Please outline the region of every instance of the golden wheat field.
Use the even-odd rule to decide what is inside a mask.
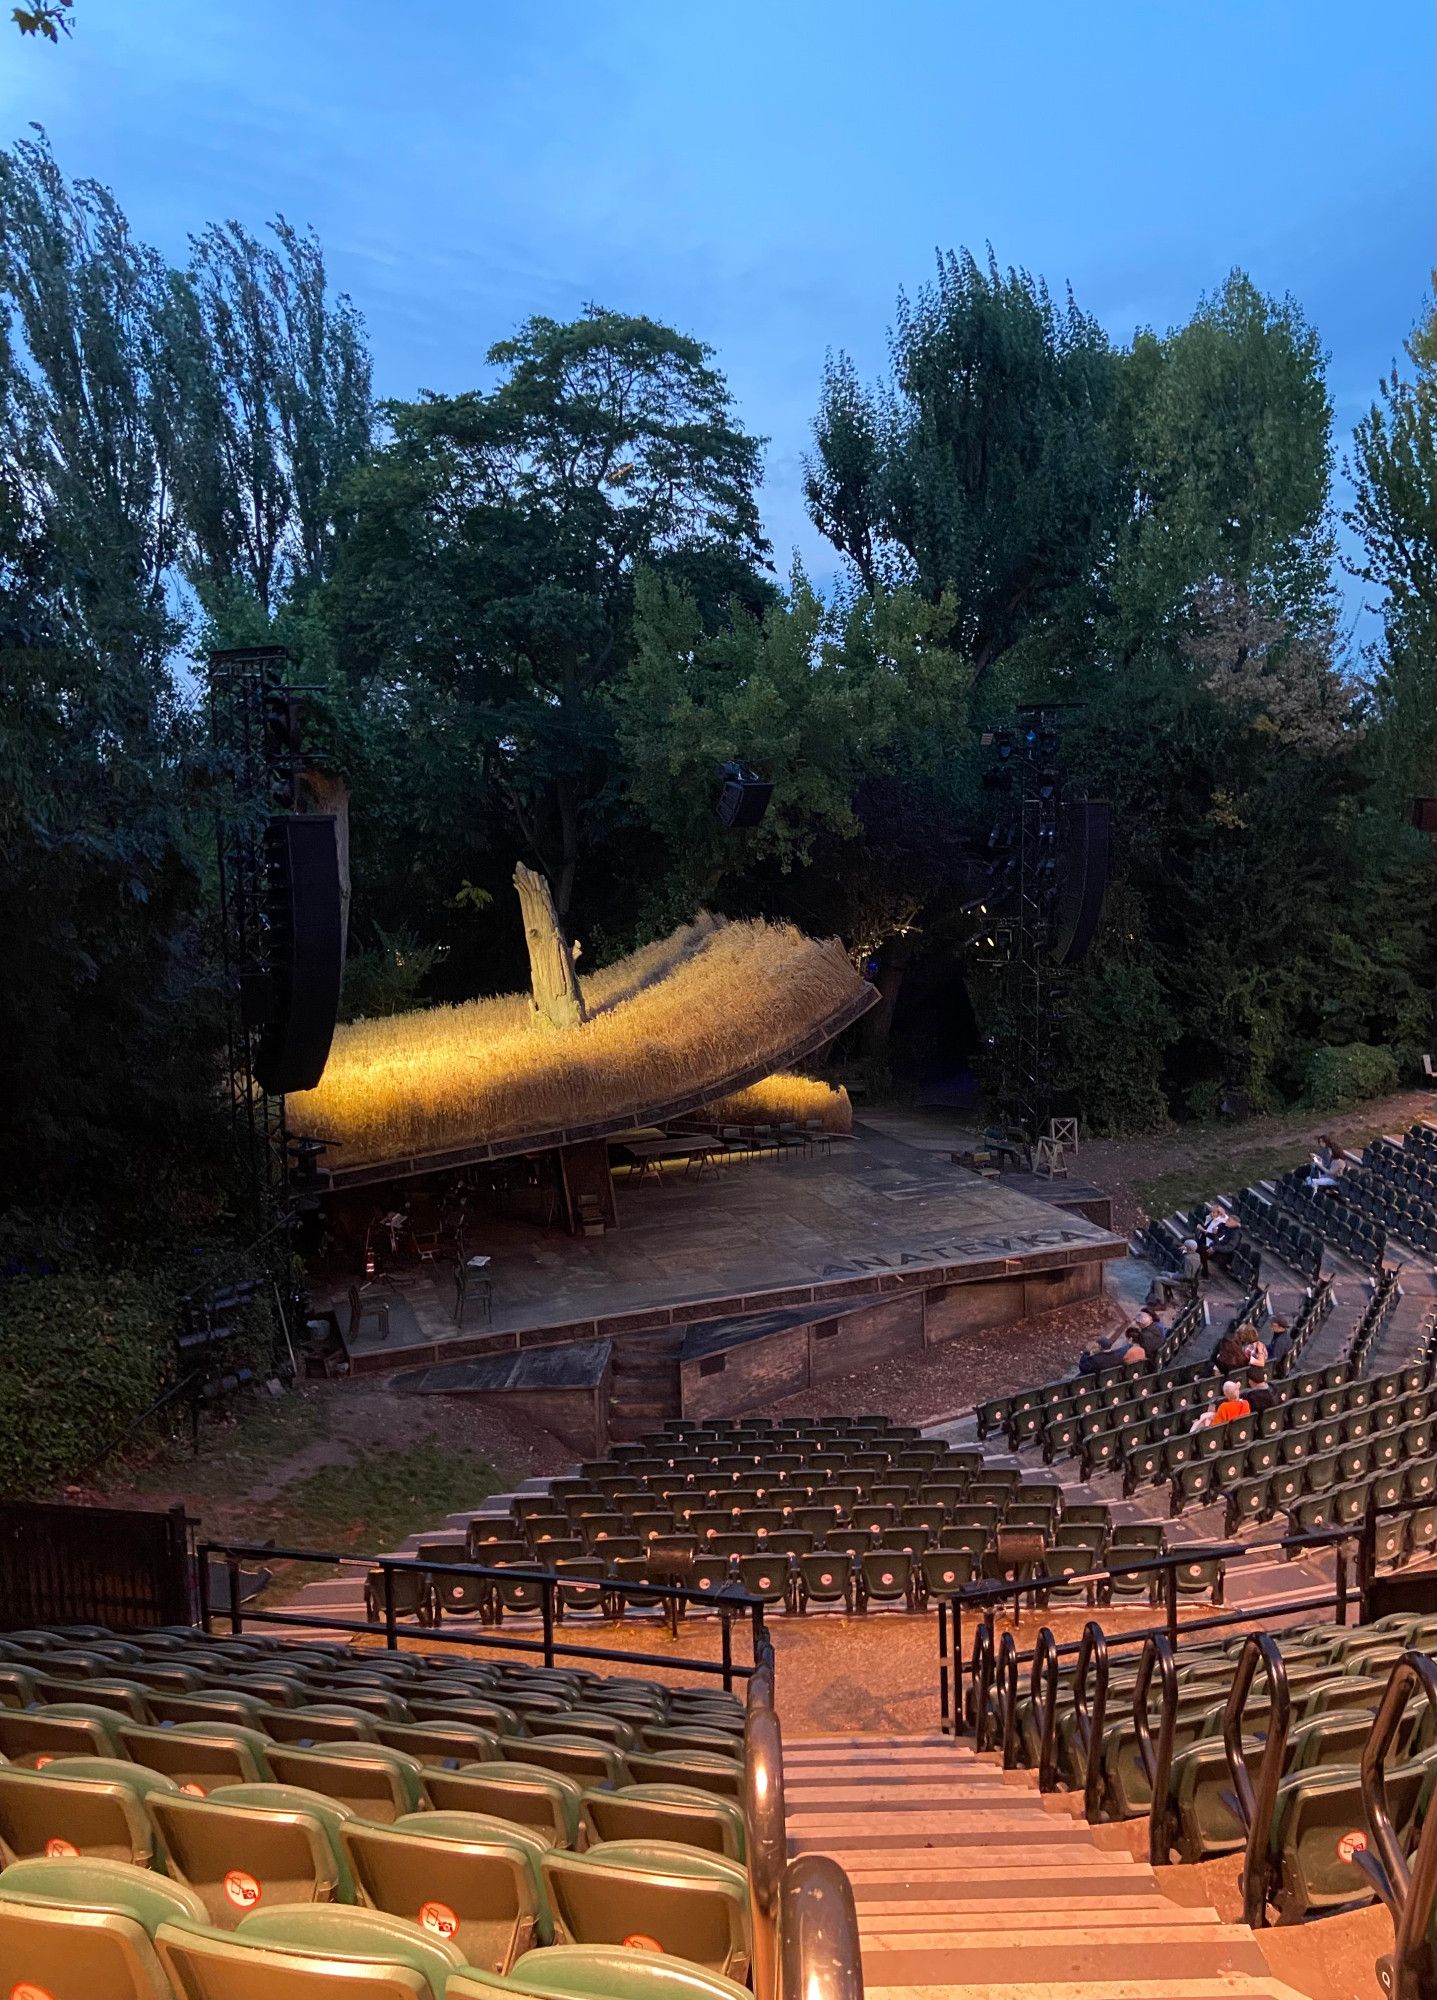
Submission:
[[[852,1131],[852,1107],[846,1091],[819,1080],[792,1073],[776,1073],[745,1089],[714,1099],[704,1106],[702,1115],[718,1124],[801,1124],[816,1119],[827,1131],[846,1134]]]
[[[578,1029],[559,1031],[538,1022],[525,993],[340,1025],[320,1086],[288,1099],[290,1129],[334,1142],[325,1164],[342,1167],[524,1136],[647,1112],[712,1085],[716,1098],[726,1083],[767,1064],[777,1070],[814,1031],[839,1016],[856,1017],[872,996],[836,940],[818,941],[785,924],[728,921],[703,914],[668,937],[580,981],[590,1019]],[[834,1115],[819,1101],[784,1110],[785,1117]],[[804,1079],[768,1079],[775,1088],[802,1084],[806,1093],[827,1090]]]

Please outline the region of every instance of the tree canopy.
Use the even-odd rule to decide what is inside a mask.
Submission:
[[[823,371],[805,491],[840,572],[833,588],[774,578],[760,512],[762,461],[713,353],[691,332],[610,307],[530,320],[493,345],[472,388],[374,406],[364,321],[330,282],[319,241],[284,218],[200,227],[178,267],[135,238],[113,193],[64,176],[40,133],[0,155],[0,918],[14,951],[0,1013],[4,1252],[116,1247],[157,1216],[223,1221],[221,999],[215,959],[209,762],[193,667],[208,645],[278,640],[294,652],[318,756],[352,787],[351,1014],[515,988],[524,978],[514,862],[541,870],[587,966],[643,943],[707,905],[838,935],[884,993],[848,1048],[907,1085],[981,1068],[1000,1000],[974,949],[973,863],[992,826],[980,736],[1025,699],[1064,702],[1064,782],[1114,807],[1114,874],[1096,947],[1066,989],[1062,1062],[1089,1124],[1117,1131],[1210,1111],[1236,1089],[1258,1107],[1296,1100],[1323,1050],[1376,1044],[1408,1067],[1433,1027],[1435,847],[1411,825],[1411,799],[1437,793],[1437,321],[1430,306],[1352,440],[1350,523],[1383,636],[1362,659],[1345,649],[1333,586],[1332,411],[1320,338],[1297,306],[1237,271],[1180,325],[1119,340],[1037,276],[958,250],[896,311],[886,380],[867,386],[841,355]],[[773,807],[754,831],[728,833],[712,812],[721,765],[741,757],[775,784]]]

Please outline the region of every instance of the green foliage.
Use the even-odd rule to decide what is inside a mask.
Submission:
[[[174,1324],[174,1295],[158,1280],[126,1271],[103,1273],[77,1269],[62,1276],[11,1278],[0,1291],[0,1496],[36,1498],[87,1469],[98,1451],[155,1400],[166,1383]]]
[[[75,0],[39,0],[39,4],[31,6],[17,6],[12,9],[11,17],[22,36],[39,37],[55,43],[72,32],[72,23],[68,14]]]
[[[1065,1084],[1078,1092],[1085,1122],[1096,1136],[1116,1136],[1160,1130],[1170,1122],[1163,1087],[1166,1059],[1178,1029],[1154,965],[1146,960],[1140,904],[1124,884],[1110,889],[1099,952],[1071,978],[1065,996],[1062,1032]]]
[[[1022,271],[1001,272],[991,252],[984,268],[967,251],[940,257],[936,279],[913,300],[899,299],[891,384],[867,393],[843,356],[826,371],[806,489],[814,522],[849,560],[864,589],[910,582],[932,599],[951,598],[950,641],[979,675],[1093,569],[1118,522],[1123,498],[1113,433],[1118,364],[1100,327],[1069,300],[1055,307],[1045,285]]]
[[[603,691],[630,658],[636,571],[653,566],[721,617],[734,594],[757,606],[767,594],[755,571],[767,555],[757,515],[758,444],[732,421],[730,393],[703,346],[653,321],[592,308],[569,325],[537,317],[488,355],[502,376],[493,390],[389,406],[393,442],[347,489],[355,520],[327,599],[336,644],[352,676],[452,714],[461,793],[472,818],[476,796],[506,821],[511,839],[548,874],[561,920],[573,910],[577,873],[612,796],[612,736]],[[431,726],[424,747],[432,761],[447,747]]]
[[[1344,1110],[1366,1099],[1391,1093],[1398,1086],[1398,1064],[1393,1049],[1355,1043],[1312,1050],[1305,1065],[1304,1079],[1306,1099],[1313,1109],[1327,1111]]]
[[[378,945],[371,950],[350,954],[345,966],[342,1011],[344,1019],[373,1018],[403,1012],[418,1005],[420,993],[439,956],[438,948],[421,945],[413,933],[406,930],[391,934],[377,929]]]

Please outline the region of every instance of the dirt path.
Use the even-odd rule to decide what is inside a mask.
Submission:
[[[1141,1212],[1167,1213],[1172,1207],[1280,1172],[1304,1159],[1324,1132],[1356,1151],[1379,1133],[1401,1134],[1416,1118],[1434,1114],[1434,1094],[1429,1090],[1402,1092],[1343,1113],[1290,1112],[1277,1117],[1233,1123],[1182,1127],[1173,1132],[1126,1140],[1084,1141],[1076,1170],[1114,1198],[1113,1226],[1120,1233],[1131,1231]]]

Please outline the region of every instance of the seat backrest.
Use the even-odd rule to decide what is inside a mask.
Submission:
[[[430,1769],[425,1773],[425,1789],[433,1808],[443,1811],[465,1811],[493,1815],[538,1833],[553,1844],[568,1847],[578,1838],[581,1787],[572,1778],[534,1765],[508,1760],[466,1766],[455,1772]]]
[[[82,1994],[89,2000],[175,2000],[171,1984],[144,1927],[132,1917],[106,1909],[85,1909],[0,1897],[0,1963],[7,1995],[44,1995],[59,2000]]]
[[[172,1993],[188,2000],[332,2000],[336,1989],[335,1962],[338,1950],[294,1949],[256,1937],[252,1939],[198,1926],[166,1924],[157,1935],[154,1948],[169,1977]],[[346,2000],[440,2000],[440,1994],[427,1975],[410,1964],[372,1957],[358,1958],[345,1954],[342,1990]]]
[[[359,1744],[328,1745],[320,1743],[304,1750],[277,1745],[268,1757],[276,1782],[311,1789],[345,1804],[362,1817],[385,1824],[418,1807],[423,1796],[423,1768],[417,1760],[378,1742]]]
[[[224,1787],[205,1800],[180,1795],[155,1802],[151,1809],[165,1845],[170,1871],[200,1897],[211,1925],[232,1930],[246,1914],[264,1905],[332,1900],[350,1887],[338,1842],[339,1813],[316,1796],[277,1786]],[[250,1802],[258,1794],[266,1795],[264,1803]]]
[[[6,1864],[27,1856],[89,1856],[150,1867],[155,1855],[155,1836],[140,1787],[121,1779],[69,1778],[13,1767],[0,1768],[0,1853]]]
[[[122,1747],[135,1764],[168,1776],[186,1793],[204,1795],[221,1785],[265,1781],[270,1775],[267,1762],[268,1740],[255,1731],[220,1725],[187,1724],[166,1728],[123,1723],[118,1733]]]
[[[744,1869],[715,1856],[661,1842],[625,1841],[601,1846],[581,1856],[551,1850],[542,1863],[557,1926],[569,1942],[622,1945],[630,1938],[650,1939],[663,1951],[742,1981],[748,1968],[748,1885]]]
[[[8,1901],[46,1904],[71,1909],[105,1910],[134,1920],[152,1937],[161,1922],[173,1920],[205,1921],[204,1905],[195,1893],[179,1881],[127,1863],[87,1858],[41,1858],[15,1861],[0,1874],[0,1905]],[[0,1970],[6,1969],[7,1961],[0,1949]]]
[[[537,1860],[547,1849],[538,1840],[527,1844],[522,1833],[509,1837],[494,1823],[475,1815],[430,1813],[411,1815],[402,1826],[377,1827],[351,1821],[341,1832],[360,1900],[368,1907],[406,1919],[430,1934],[454,1943],[469,1963],[503,1975],[517,1956],[533,1944],[551,1941],[551,1926],[540,1918],[542,1889]]]
[[[584,1794],[584,1814],[598,1841],[659,1840],[717,1853],[737,1861],[743,1861],[745,1828],[742,1811],[737,1804],[696,1787],[660,1784],[627,1786],[616,1791],[594,1789]]]

